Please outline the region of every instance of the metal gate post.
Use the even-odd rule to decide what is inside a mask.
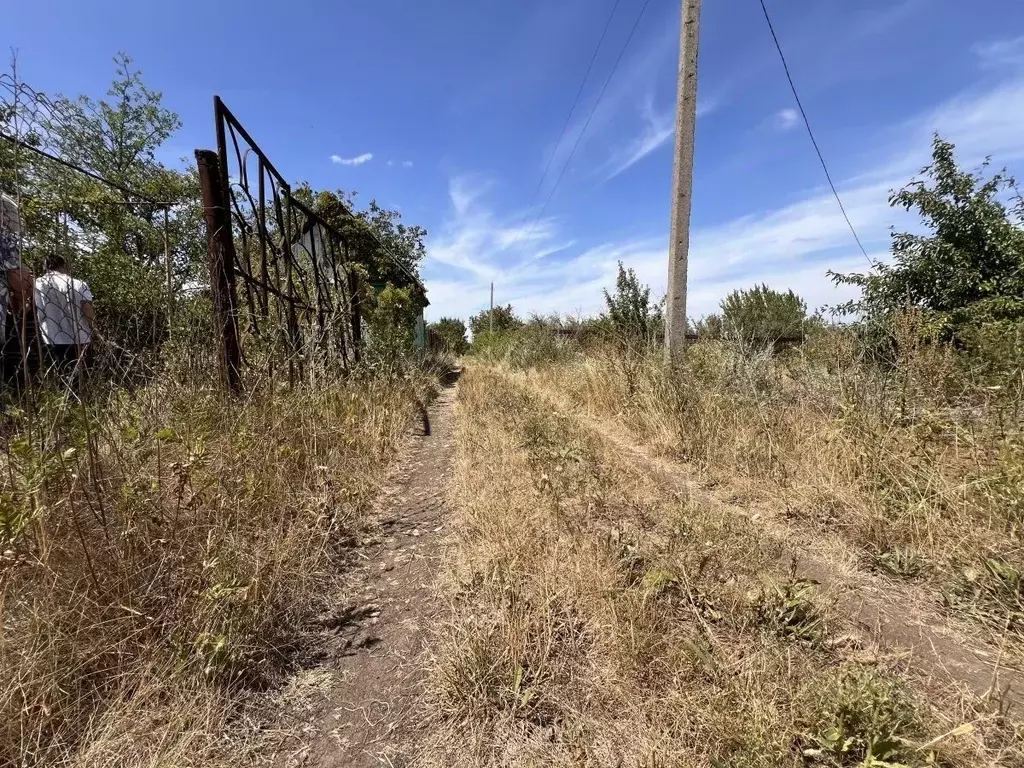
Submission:
[[[241,358],[237,319],[237,300],[235,282],[235,254],[228,199],[228,190],[223,186],[226,176],[221,168],[217,152],[196,149],[195,153],[202,195],[207,233],[208,257],[214,326],[219,333],[221,349],[221,373],[227,388],[234,393],[241,392]]]
[[[351,328],[353,340],[353,357],[356,364],[360,361],[362,341],[361,314],[361,304],[359,294],[359,280],[354,268],[349,267],[349,288],[350,298]]]

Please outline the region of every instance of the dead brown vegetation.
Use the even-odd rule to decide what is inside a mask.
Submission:
[[[9,421],[0,515],[0,764],[26,766],[188,766],[235,765],[247,746],[231,741],[241,706],[257,692],[280,684],[294,656],[301,628],[329,584],[348,537],[356,530],[420,398],[431,385],[427,378],[354,379],[311,391],[256,384],[242,400],[229,400],[218,391],[169,375],[136,393],[116,392],[98,405],[73,404],[57,392],[42,396]]]
[[[1009,637],[1009,652],[1019,655],[1024,647],[1024,564],[1022,502],[1024,498],[1024,431],[1019,368],[999,378],[980,375],[972,361],[946,346],[921,343],[911,315],[897,328],[898,356],[894,365],[871,362],[864,344],[849,331],[830,331],[781,356],[767,352],[750,352],[727,342],[694,345],[682,371],[670,373],[652,356],[607,348],[566,355],[558,362],[528,369],[520,375],[559,404],[625,430],[636,440],[670,459],[688,463],[697,478],[728,491],[744,504],[792,525],[822,532],[841,542],[866,570],[928,586],[953,615],[973,620],[996,648]]]
[[[791,765],[1012,765],[1022,759],[1014,725],[937,681],[909,676],[900,661],[855,635],[811,584],[776,570],[777,547],[746,521],[689,497],[669,497],[572,418],[556,411],[507,370],[473,367],[461,383],[456,465],[451,491],[456,528],[446,573],[453,615],[436,645],[432,677],[440,731],[426,758],[436,765],[764,766]],[[585,376],[615,362],[584,359],[577,368],[537,374],[562,383],[561,396],[607,400],[588,405],[615,413],[642,389],[609,391],[595,384],[579,397],[560,376]],[[679,439],[661,420],[650,419],[647,434]],[[607,387],[624,382],[619,373],[603,379]],[[630,415],[661,413],[650,406]]]

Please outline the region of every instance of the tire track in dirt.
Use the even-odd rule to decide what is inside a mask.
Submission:
[[[586,414],[568,413],[548,394],[527,384],[530,390],[547,401],[552,408],[572,417],[584,428],[615,449],[616,455],[636,472],[651,479],[666,491],[709,505],[725,514],[742,516],[780,545],[782,552],[777,564],[779,574],[787,573],[794,562],[797,576],[818,583],[823,598],[833,601],[837,612],[848,617],[852,624],[884,649],[906,653],[908,666],[919,674],[964,687],[977,697],[993,697],[1002,709],[1020,717],[1024,708],[1024,671],[1008,667],[998,652],[978,644],[961,632],[955,632],[921,591],[853,569],[816,552],[805,531],[716,498],[691,477],[686,467],[653,454],[617,430]]]
[[[312,745],[297,762],[320,768],[359,768],[408,766],[414,759],[424,720],[421,706],[424,678],[424,648],[428,630],[439,610],[434,586],[448,514],[443,496],[453,448],[452,420],[456,389],[454,383],[444,388],[429,410],[430,434],[416,434],[393,475],[393,483],[377,498],[377,534],[360,550],[359,563],[346,578],[348,605],[340,606],[327,626],[336,632],[333,671],[337,683],[329,695],[330,704],[306,730],[315,734]]]

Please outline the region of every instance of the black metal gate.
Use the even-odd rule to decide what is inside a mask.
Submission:
[[[219,97],[215,97],[217,152],[196,150],[207,224],[210,259],[210,289],[216,327],[223,350],[223,372],[227,385],[234,390],[241,389],[243,372],[260,372],[271,378],[287,376],[290,383],[348,370],[359,360],[361,337],[360,295],[361,283],[350,252],[351,236],[341,232],[295,196],[290,185]]]

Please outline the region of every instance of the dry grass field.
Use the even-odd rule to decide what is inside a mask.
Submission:
[[[240,402],[171,374],[134,394],[120,391],[98,406],[71,405],[61,396],[44,397],[10,421],[0,512],[0,764],[15,766],[236,766],[247,745],[228,738],[246,724],[239,716],[257,691],[272,690],[285,680],[302,624],[324,599],[336,571],[332,566],[379,488],[381,478],[413,416],[415,400],[432,386],[428,378],[351,380],[312,392],[257,386]]]
[[[948,373],[941,353],[924,350],[894,384],[908,395],[904,412],[877,411],[880,383],[862,378],[839,338],[827,349],[808,348],[784,364],[770,356],[732,356],[725,346],[692,349],[686,374],[675,379],[653,360],[569,349],[540,362],[472,365],[460,384],[455,472],[449,495],[456,519],[443,582],[452,615],[436,643],[431,678],[440,734],[426,752],[431,765],[768,766],[1021,765],[1020,712],[1005,717],[998,690],[984,698],[951,680],[915,667],[900,650],[883,644],[813,583],[780,565],[783,544],[757,524],[759,515],[738,515],[702,493],[670,492],[609,437],[616,431],[693,472],[697,488],[714,493],[727,486],[731,502],[771,513],[800,529],[818,529],[864,555],[854,565],[895,580],[925,579],[936,591],[949,590],[948,609],[1003,637],[1020,609],[1000,591],[1003,571],[984,562],[1020,562],[1000,495],[1014,492],[996,445],[994,401],[943,413],[931,388]]]

